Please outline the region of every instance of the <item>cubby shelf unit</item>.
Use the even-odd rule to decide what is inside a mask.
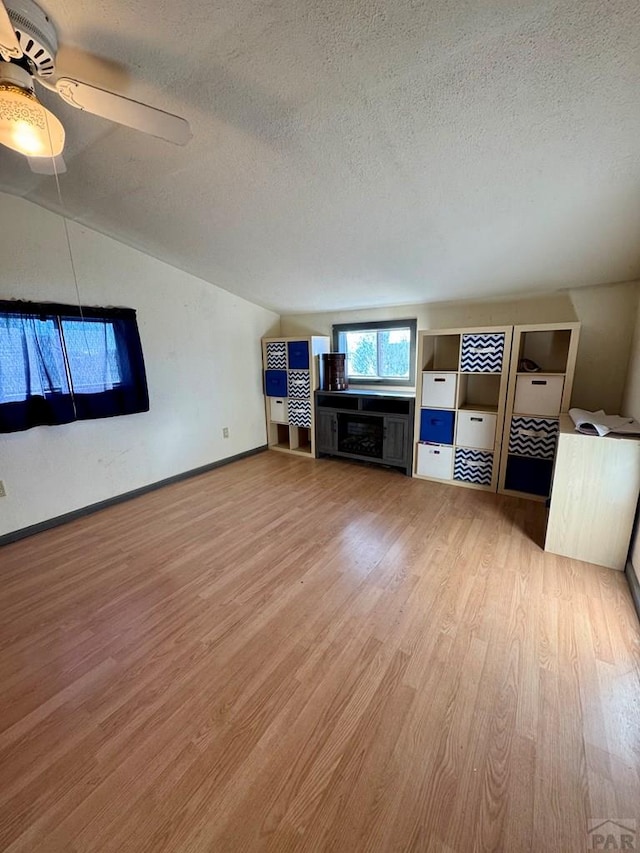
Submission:
[[[328,336],[264,337],[262,341],[265,409],[268,445],[270,449],[310,458],[316,457],[315,434],[315,422],[313,396],[320,383],[320,356],[330,351],[330,340]]]
[[[520,325],[514,327],[509,386],[508,390],[499,481],[499,491],[504,494],[546,502],[550,494],[559,429],[560,414],[568,411],[571,400],[580,329],[580,323]],[[540,370],[529,372],[521,369],[524,360],[534,363]]]
[[[471,488],[495,492],[497,488],[507,390],[513,326],[418,331],[418,368],[413,473],[415,477]]]

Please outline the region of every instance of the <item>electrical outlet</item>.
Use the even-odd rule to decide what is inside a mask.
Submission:
[[[223,438],[227,439],[228,437],[229,439],[229,429],[228,427],[224,427],[223,430]]]
[[[1,479],[0,481],[0,497],[5,497],[6,495],[6,491],[4,485],[4,483]]]

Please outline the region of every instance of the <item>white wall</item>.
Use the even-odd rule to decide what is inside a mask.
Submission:
[[[574,385],[573,405],[588,409],[602,408],[611,413],[618,413],[621,408],[626,374],[640,292],[640,283],[633,282],[623,284],[581,288],[536,297],[408,305],[356,311],[282,316],[280,329],[284,335],[305,334],[330,334],[334,323],[392,319],[417,318],[418,329],[581,321],[581,334]]]
[[[635,333],[631,350],[624,398],[623,413],[640,421],[640,305],[636,317]],[[631,561],[639,581],[640,581],[640,525],[636,524],[636,531],[631,551]]]
[[[635,418],[640,421],[640,304],[635,319],[635,331],[630,354],[625,391],[624,400],[623,414]]]
[[[619,285],[583,288],[570,291],[570,295],[578,320],[582,323],[573,393],[573,405],[589,410],[602,409],[614,415],[622,411],[628,361],[633,339],[640,286],[639,282]]]
[[[0,436],[0,477],[4,482],[8,497],[0,499],[0,535],[262,445],[266,443],[261,377],[260,337],[279,332],[277,315],[71,221],[69,227],[82,304],[100,306],[125,306],[137,309],[150,395],[149,413],[41,428]],[[22,199],[0,193],[0,297],[77,303],[62,218]],[[222,439],[222,427],[230,427],[230,439]]]

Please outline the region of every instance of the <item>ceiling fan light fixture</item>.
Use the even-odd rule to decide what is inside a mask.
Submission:
[[[55,157],[61,154],[64,147],[65,137],[64,129],[57,117],[43,106],[34,95],[29,74],[16,66],[10,66],[11,74],[7,74],[8,68],[2,69],[2,79],[0,79],[0,143],[11,149],[29,157]]]

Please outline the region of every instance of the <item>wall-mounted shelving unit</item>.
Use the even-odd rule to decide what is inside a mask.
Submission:
[[[506,399],[513,327],[492,327],[418,331],[418,372],[413,473],[415,477],[449,482],[456,485],[496,492],[497,487]]]
[[[330,338],[326,336],[311,336],[307,337],[266,337],[262,340],[264,376],[265,406],[268,444],[270,449],[312,458],[316,456],[315,439],[315,423],[313,399],[314,391],[319,387],[320,375],[320,355],[330,351]]]

